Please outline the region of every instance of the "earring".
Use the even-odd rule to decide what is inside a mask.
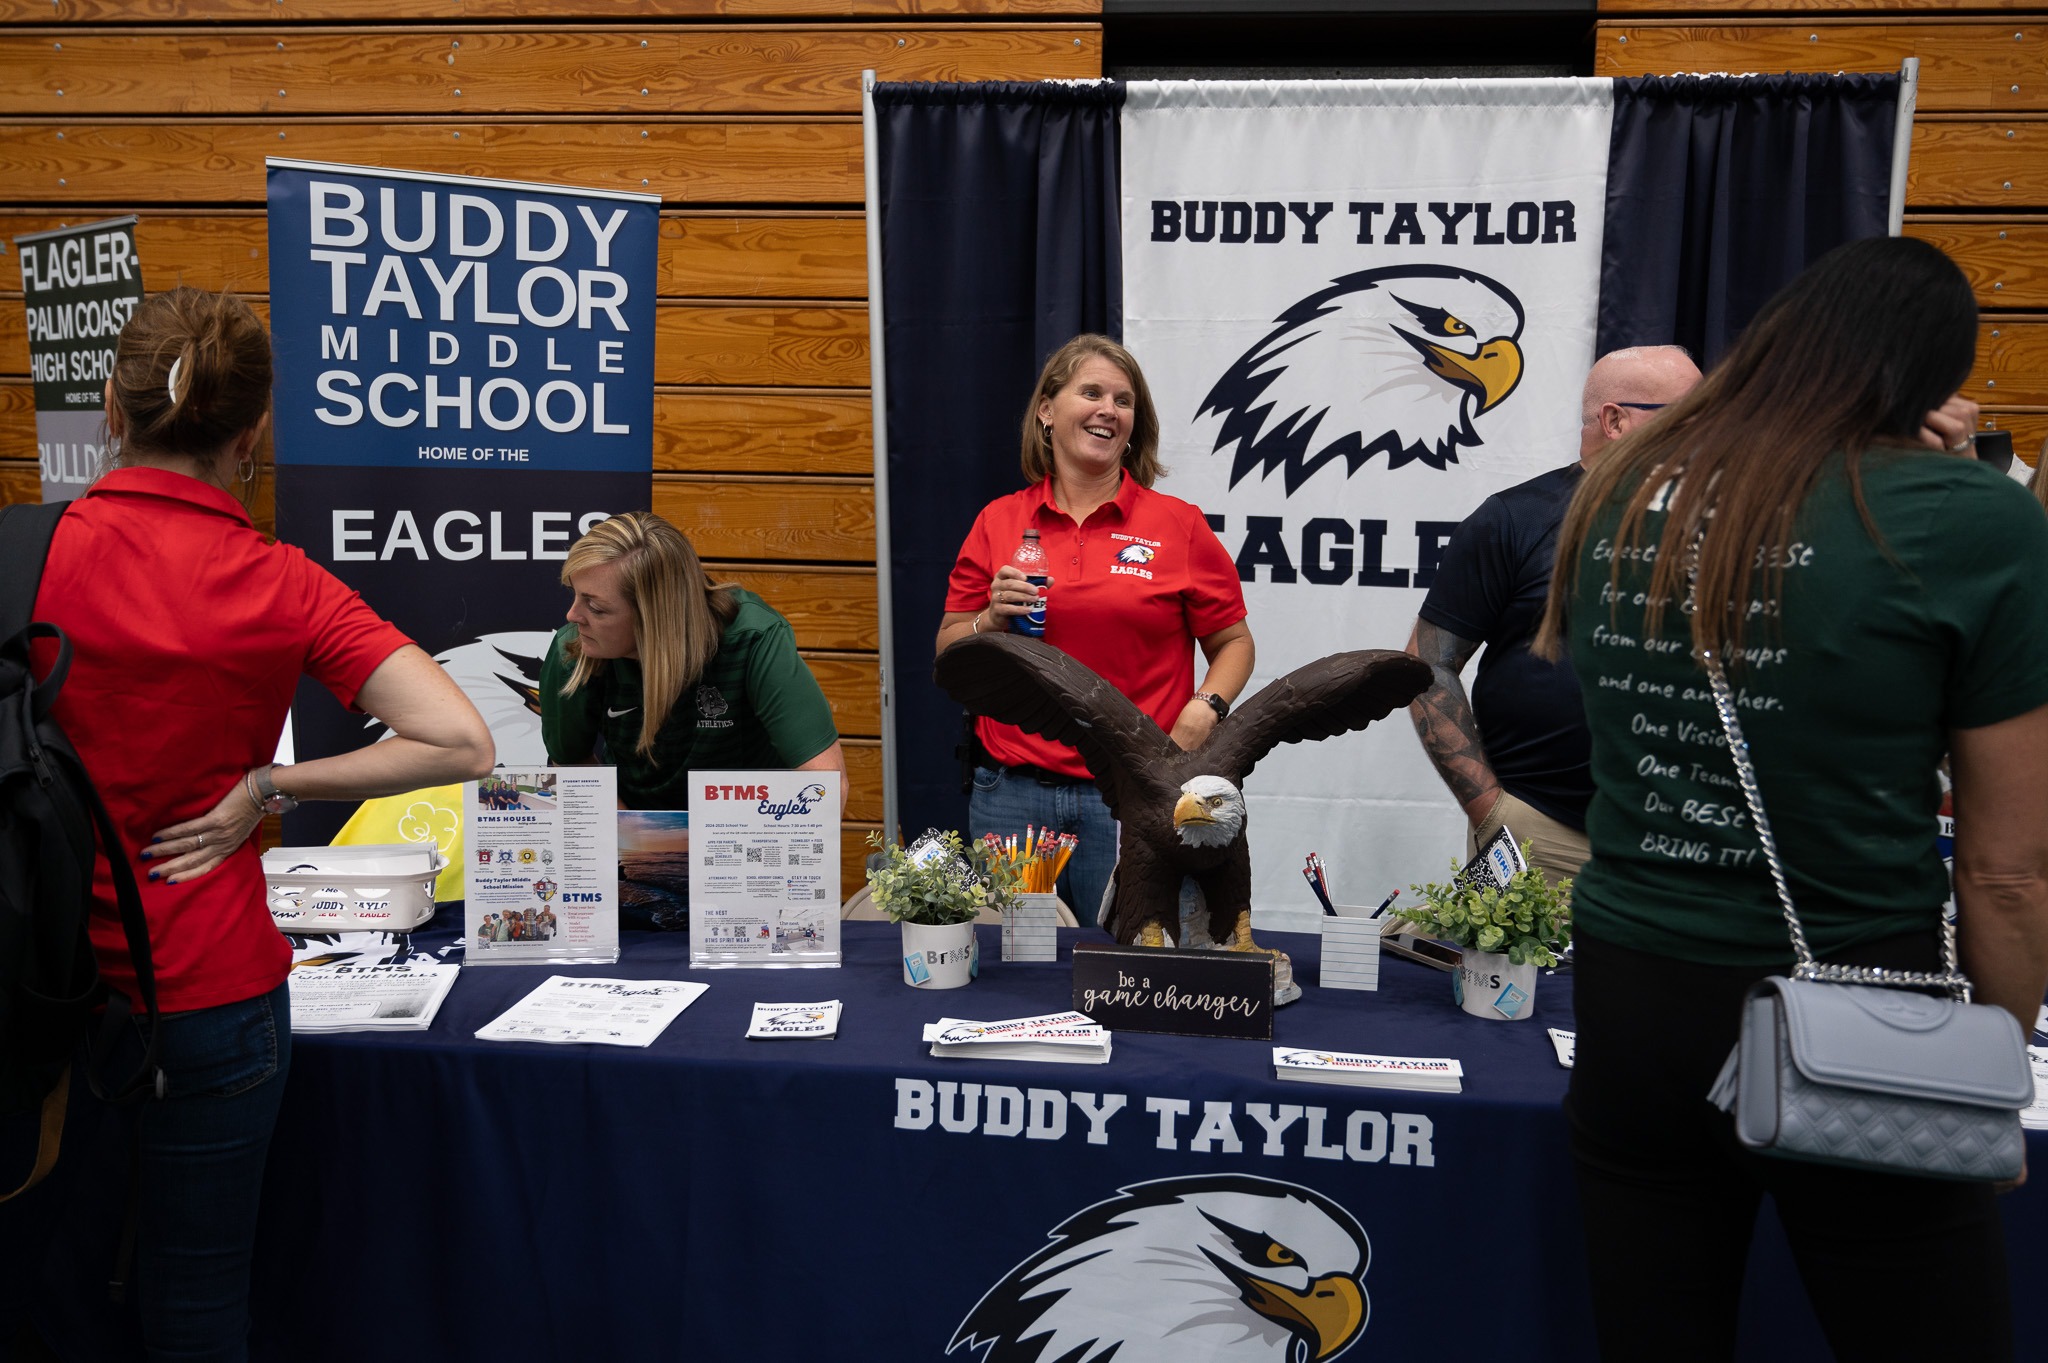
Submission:
[[[1049,446],[1052,440],[1052,426],[1048,423],[1042,425],[1042,442]]]
[[[236,468],[236,475],[239,482],[245,485],[250,483],[254,480],[256,472],[256,465],[252,456],[244,455],[238,461]]]

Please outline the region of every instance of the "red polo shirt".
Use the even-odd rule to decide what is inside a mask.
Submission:
[[[1046,640],[1113,683],[1168,732],[1193,693],[1195,641],[1244,620],[1247,614],[1236,566],[1196,506],[1143,487],[1126,475],[1115,498],[1078,525],[1052,501],[1051,480],[986,505],[966,537],[949,578],[946,611],[967,612],[987,608],[994,571],[1013,556],[1026,528],[1037,527],[1053,581],[1047,593]],[[1084,780],[1090,774],[1075,749],[981,717],[976,731],[992,758],[1006,765],[1031,764]]]
[[[37,598],[35,619],[59,624],[73,643],[73,661],[54,710],[104,798],[142,889],[161,1008],[175,1012],[234,1002],[275,989],[289,970],[289,947],[269,916],[255,837],[207,875],[175,886],[147,880],[148,863],[135,858],[156,830],[208,812],[251,768],[272,758],[301,673],[321,681],[346,705],[381,661],[409,640],[296,547],[265,542],[241,506],[217,488],[166,470],[129,467],[103,476],[58,523]],[[108,871],[100,864],[91,934],[103,975],[133,1000],[134,980]]]

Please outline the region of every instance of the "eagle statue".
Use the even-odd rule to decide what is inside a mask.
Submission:
[[[1317,1363],[1343,1353],[1364,1331],[1369,1304],[1361,1281],[1371,1258],[1367,1236],[1349,1212],[1320,1193],[1298,1185],[1247,1175],[1197,1175],[1135,1184],[1069,1218],[1051,1233],[1053,1241],[1016,1266],[971,1309],[948,1344],[948,1353],[980,1354],[980,1363],[1265,1363]]]
[[[1458,450],[1483,443],[1471,420],[1501,403],[1518,385],[1525,365],[1520,340],[1525,316],[1520,302],[1501,284],[1467,269],[1420,264],[1371,269],[1348,274],[1284,310],[1269,333],[1240,357],[1212,387],[1197,415],[1221,418],[1212,449],[1235,445],[1231,487],[1256,471],[1262,478],[1280,468],[1289,495],[1324,464],[1342,457],[1348,477],[1375,455],[1385,455],[1390,470],[1415,461],[1439,470],[1458,460]]]
[[[1184,751],[1146,714],[1093,670],[1050,645],[1018,634],[990,632],[966,636],[940,653],[933,672],[938,685],[970,711],[1076,747],[1122,830],[1106,925],[1123,944],[1162,945],[1169,923],[1180,945],[1222,944],[1239,951],[1259,951],[1250,933],[1251,871],[1242,783],[1259,760],[1279,743],[1319,740],[1363,728],[1415,699],[1431,682],[1430,666],[1403,652],[1372,650],[1330,655],[1275,680],[1220,721],[1200,748]],[[1193,880],[1206,906],[1206,922],[1183,934],[1178,913],[1183,879]]]

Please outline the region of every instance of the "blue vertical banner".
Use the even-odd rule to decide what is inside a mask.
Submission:
[[[277,533],[329,569],[447,666],[491,723],[501,762],[543,764],[535,689],[541,657],[568,599],[557,581],[569,545],[595,522],[651,503],[658,198],[653,196],[275,159],[268,161]],[[372,742],[382,729],[344,712],[320,687],[302,687],[294,711],[294,745],[302,759]],[[291,840],[324,840],[325,829],[289,829]]]

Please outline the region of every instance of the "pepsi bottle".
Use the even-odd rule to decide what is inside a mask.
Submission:
[[[1033,637],[1044,637],[1046,618],[1043,591],[1048,581],[1047,560],[1041,545],[1039,531],[1035,529],[1028,529],[1023,532],[1022,542],[1010,561],[1040,594],[1036,607],[1028,615],[1011,617],[1011,630]]]

